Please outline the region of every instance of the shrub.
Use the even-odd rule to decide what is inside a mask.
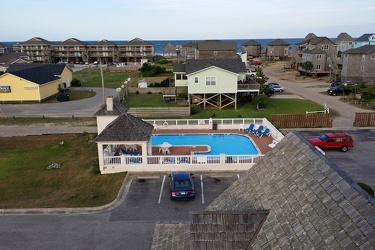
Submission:
[[[141,71],[143,76],[146,77],[156,76],[156,75],[165,73],[166,71],[167,70],[163,67],[151,65],[147,64],[149,63],[144,63],[140,69],[138,70]]]
[[[73,80],[72,78],[71,85],[73,87],[78,87],[82,86],[81,81],[75,78]]]
[[[150,91],[148,91],[147,94],[152,94],[152,92]]]
[[[139,91],[136,91],[135,94],[138,95],[139,93]]]
[[[192,104],[191,107],[191,114],[195,114],[199,113],[200,109],[198,105],[194,104]]]
[[[253,104],[257,105],[258,110],[259,109],[262,109],[266,107],[270,102],[268,97],[266,95],[262,94],[255,96],[252,101]]]

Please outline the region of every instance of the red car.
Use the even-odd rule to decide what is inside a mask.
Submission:
[[[326,133],[317,138],[312,138],[307,140],[314,146],[316,146],[322,149],[326,149],[337,148],[341,149],[342,152],[347,152],[349,148],[349,147],[353,147],[354,143],[352,136],[349,135],[341,132],[337,133],[331,132],[333,133]]]
[[[249,60],[248,63],[250,65],[260,65],[263,63],[261,61],[251,60]]]

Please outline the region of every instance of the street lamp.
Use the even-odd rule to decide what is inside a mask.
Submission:
[[[179,65],[179,61],[180,49],[178,48],[176,48],[176,51],[178,62]]]

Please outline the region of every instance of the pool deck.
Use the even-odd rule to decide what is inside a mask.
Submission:
[[[159,129],[152,134],[222,134],[222,133],[226,134],[230,133],[244,135],[250,137],[256,146],[260,151],[261,154],[265,154],[272,149],[268,145],[272,143],[273,139],[272,137],[264,136],[260,138],[251,133],[247,133],[242,131],[234,130],[204,130],[165,130]],[[170,152],[170,155],[190,155],[194,151],[207,151],[207,147],[205,146],[190,147],[190,146],[173,146],[169,148]],[[152,150],[152,155],[163,155],[159,152],[159,148],[154,146]]]

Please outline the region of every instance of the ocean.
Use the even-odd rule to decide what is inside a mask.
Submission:
[[[161,55],[163,53],[162,51],[164,46],[169,42],[176,46],[176,45],[180,45],[185,44],[189,42],[196,42],[205,41],[203,40],[145,40],[147,41],[153,44],[154,44],[154,48],[155,54]],[[238,52],[241,52],[242,46],[242,44],[250,40],[251,39],[220,39],[221,41],[226,42],[236,42],[237,44]],[[290,51],[294,50],[294,45],[302,41],[304,39],[302,38],[283,38],[284,41],[290,44]],[[267,47],[268,46],[266,45],[276,39],[253,39],[261,44],[263,48]],[[7,46],[11,46],[17,43],[18,42],[0,42],[1,43]],[[120,44],[126,42],[125,40],[121,41],[111,41],[118,44]],[[83,41],[89,44],[92,44],[98,41]],[[50,41],[57,43],[62,42],[60,41]]]

